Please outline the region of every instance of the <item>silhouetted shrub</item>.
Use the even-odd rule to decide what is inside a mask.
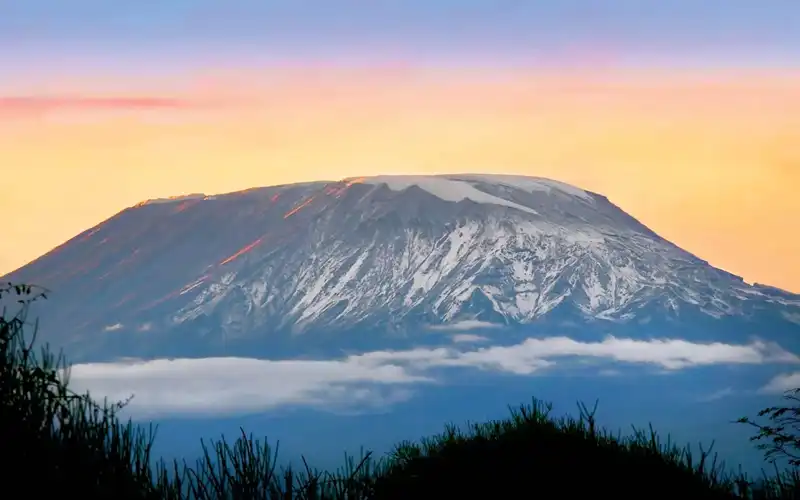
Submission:
[[[28,303],[44,296],[28,286],[0,286],[0,298],[17,298],[20,311],[0,317],[0,446],[6,462],[0,471],[5,498],[77,495],[82,498],[125,499],[331,499],[366,500],[478,498],[495,499],[515,498],[716,499],[750,498],[757,500],[800,498],[797,468],[765,478],[755,488],[744,476],[728,474],[710,451],[700,448],[697,460],[689,450],[660,440],[652,428],[624,437],[596,428],[594,414],[579,404],[580,418],[550,418],[551,407],[534,399],[532,405],[512,410],[510,419],[469,426],[465,433],[450,424],[443,434],[414,443],[404,441],[385,459],[373,460],[369,452],[358,461],[348,456],[344,467],[332,473],[313,470],[304,462],[304,472],[276,468],[277,449],[244,433],[231,445],[223,439],[201,444],[205,454],[195,464],[152,462],[150,453],[155,433],[128,422],[122,425],[116,415],[129,401],[98,405],[88,394],[78,395],[68,389],[68,368],[62,356],[53,356],[45,345],[36,355],[33,338],[26,342],[22,331],[38,326],[27,322]],[[738,420],[759,427],[758,439],[772,440],[766,448],[769,460],[780,454],[796,457],[786,450],[798,450],[796,405],[785,409],[767,408],[759,416],[768,415],[773,426],[761,426],[745,418]]]
[[[149,455],[151,440],[137,427],[119,425],[113,415],[124,405],[98,405],[86,395],[75,394],[67,388],[68,371],[61,356],[53,356],[45,345],[38,354],[34,350],[33,339],[27,342],[22,333],[27,324],[28,304],[44,295],[34,293],[30,286],[0,286],[0,297],[16,297],[20,307],[18,312],[8,317],[5,310],[0,321],[0,445],[6,458],[2,469],[4,486],[16,488],[27,496],[44,496],[73,492],[85,498],[159,498],[150,472]],[[36,478],[20,484],[19,478]]]

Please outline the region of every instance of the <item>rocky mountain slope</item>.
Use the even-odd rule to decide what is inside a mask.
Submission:
[[[764,329],[795,337],[800,333],[800,296],[765,286],[751,286],[738,277],[718,269],[658,236],[603,196],[551,180],[528,177],[465,174],[440,176],[384,176],[268,187],[215,196],[199,194],[145,202],[125,210],[2,279],[41,285],[53,291],[42,330],[47,340],[66,347],[79,358],[192,352],[215,353],[237,344],[267,351],[294,339],[326,338],[334,344],[359,346],[359,341],[345,342],[354,332],[378,346],[383,336],[409,338],[423,331],[471,326],[521,329],[554,324],[582,324],[599,331],[646,325],[675,325],[706,329],[721,325],[745,334],[762,334]]]

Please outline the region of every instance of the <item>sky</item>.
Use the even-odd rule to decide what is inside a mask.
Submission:
[[[0,275],[13,270],[126,207],[146,199],[194,192],[217,193],[279,183],[393,173],[499,172],[552,177],[600,193],[671,241],[720,267],[754,281],[800,292],[800,196],[800,29],[800,4],[795,0],[669,0],[529,1],[411,0],[397,1],[143,0],[119,3],[102,0],[0,0],[0,212],[7,214],[0,254]]]

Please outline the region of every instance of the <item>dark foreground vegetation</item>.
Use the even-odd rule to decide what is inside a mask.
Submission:
[[[797,408],[768,408],[758,415],[771,423],[763,426],[743,417],[740,422],[759,429],[754,438],[767,453],[767,459],[788,458],[788,469],[756,481],[728,471],[708,450],[701,448],[695,453],[660,439],[652,429],[624,437],[595,427],[594,412],[579,404],[579,418],[551,418],[548,406],[537,401],[513,411],[507,420],[469,426],[465,432],[449,426],[442,435],[417,443],[401,443],[390,456],[375,460],[368,454],[359,460],[349,459],[341,470],[332,473],[316,471],[307,466],[302,471],[276,470],[276,455],[267,444],[243,433],[233,444],[223,440],[202,444],[206,455],[195,463],[156,462],[150,453],[154,432],[118,420],[117,413],[127,402],[97,403],[86,394],[75,394],[68,389],[68,369],[62,357],[51,355],[45,347],[35,352],[32,338],[24,339],[23,330],[36,328],[25,317],[28,301],[38,298],[28,286],[0,286],[0,295],[19,297],[22,311],[0,317],[0,445],[5,463],[0,470],[3,498],[65,496],[111,499],[423,499],[427,498],[540,499],[581,498],[650,499],[781,499],[800,498],[797,449]]]

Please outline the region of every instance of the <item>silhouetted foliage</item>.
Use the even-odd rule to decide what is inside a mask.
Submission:
[[[800,389],[796,388],[783,393],[784,404],[765,408],[758,413],[757,418],[766,418],[767,423],[761,424],[748,417],[740,417],[736,422],[752,426],[757,429],[757,433],[750,438],[760,450],[764,451],[765,460],[773,466],[775,473],[774,477],[766,481],[772,488],[782,492],[782,498],[800,498],[800,492],[797,487],[800,481]],[[781,462],[788,464],[788,469],[782,471],[777,465]]]
[[[20,307],[17,313],[7,318],[5,310],[0,321],[0,442],[7,459],[2,469],[6,485],[17,485],[30,496],[43,496],[66,492],[74,492],[88,498],[159,498],[150,475],[149,453],[152,440],[137,427],[119,425],[113,415],[125,404],[98,405],[86,395],[78,395],[68,389],[68,370],[62,356],[52,356],[45,345],[37,355],[33,347],[36,330],[34,323],[34,338],[26,342],[22,331],[27,325],[27,311],[30,303],[45,296],[42,292],[36,293],[31,286],[7,285],[0,288],[0,297],[15,296]],[[28,484],[18,485],[16,478],[41,478]]]
[[[155,431],[120,422],[116,414],[130,401],[98,404],[88,394],[80,395],[68,390],[69,369],[62,356],[51,356],[46,345],[36,355],[32,340],[25,342],[23,330],[38,326],[27,322],[28,304],[44,296],[29,286],[0,285],[0,298],[14,295],[20,311],[0,317],[0,447],[6,459],[0,477],[10,499],[23,492],[30,497],[76,494],[82,498],[127,499],[351,499],[378,500],[474,497],[492,499],[515,498],[598,498],[787,499],[800,497],[796,461],[793,470],[762,480],[757,488],[741,474],[728,474],[709,449],[700,448],[697,460],[690,450],[660,440],[653,428],[626,437],[596,428],[594,412],[579,404],[580,418],[551,418],[551,407],[534,399],[531,405],[512,410],[510,419],[470,425],[465,432],[450,424],[443,434],[414,443],[401,442],[389,456],[375,461],[368,452],[359,460],[345,456],[345,467],[332,473],[314,470],[304,461],[304,472],[276,468],[278,450],[244,432],[232,444],[223,439],[202,444],[203,456],[193,464],[150,460]],[[758,415],[769,416],[773,426],[760,426],[745,418],[738,420],[761,429],[754,440],[767,439],[767,459],[780,455],[796,460],[798,415],[795,404],[788,409],[768,408]]]
[[[762,425],[747,417],[740,418],[737,422],[751,425],[759,431],[751,440],[758,442],[757,447],[765,452],[765,459],[772,464],[784,458],[792,466],[796,467],[800,466],[800,396],[800,389],[795,389],[784,392],[785,405],[765,408],[758,413],[759,418],[767,417],[769,424]]]

